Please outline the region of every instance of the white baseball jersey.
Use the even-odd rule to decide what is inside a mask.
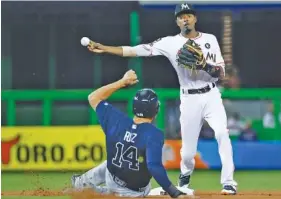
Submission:
[[[192,71],[188,69],[180,67],[176,61],[178,52],[189,39],[181,35],[183,34],[178,34],[174,36],[169,36],[158,39],[153,42],[149,44],[141,44],[133,47],[133,51],[139,56],[155,56],[162,55],[167,57],[173,66],[177,73],[179,81],[181,87],[192,88],[198,88],[205,87],[208,83],[215,82],[219,79],[213,78],[206,72],[201,70],[197,71]],[[193,39],[201,48],[206,59],[206,62],[212,65],[220,66],[224,69],[225,65],[224,62],[217,39],[214,35],[205,33],[199,32],[199,35]]]

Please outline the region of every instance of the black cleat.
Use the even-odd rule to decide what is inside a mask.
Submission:
[[[180,174],[179,179],[178,186],[181,187],[188,187],[190,183],[190,175],[184,175]]]
[[[221,192],[222,195],[236,195],[237,191],[236,187],[232,185],[225,185],[223,188],[223,190]]]

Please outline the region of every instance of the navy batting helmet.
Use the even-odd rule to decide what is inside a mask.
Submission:
[[[151,89],[140,89],[136,94],[133,100],[133,112],[137,117],[146,118],[151,118],[155,117],[159,110],[159,108],[160,102],[159,102],[157,94]]]

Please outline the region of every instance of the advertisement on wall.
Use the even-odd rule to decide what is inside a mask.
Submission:
[[[62,127],[2,127],[1,144],[1,153],[2,171],[32,170],[53,171],[58,170],[86,170],[96,166],[103,162],[106,158],[105,136],[100,126],[66,126]],[[281,169],[281,156],[275,154],[281,154],[281,142],[232,142],[233,149],[234,161],[236,169]],[[218,146],[215,140],[201,141],[198,142],[198,150],[195,159],[195,169],[221,169],[221,163],[218,151]],[[181,159],[180,155],[181,145],[181,140],[166,140],[163,150],[162,162],[166,169],[179,169]]]
[[[73,170],[88,169],[98,165],[106,159],[105,138],[104,134],[99,126],[79,126],[71,127],[2,127],[1,144],[2,170],[59,170],[57,169],[66,170]]]

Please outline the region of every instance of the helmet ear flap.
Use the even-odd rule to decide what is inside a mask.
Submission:
[[[160,110],[160,106],[161,104],[159,100],[158,99],[157,106],[156,110],[157,110],[155,115],[157,115],[158,114]]]

